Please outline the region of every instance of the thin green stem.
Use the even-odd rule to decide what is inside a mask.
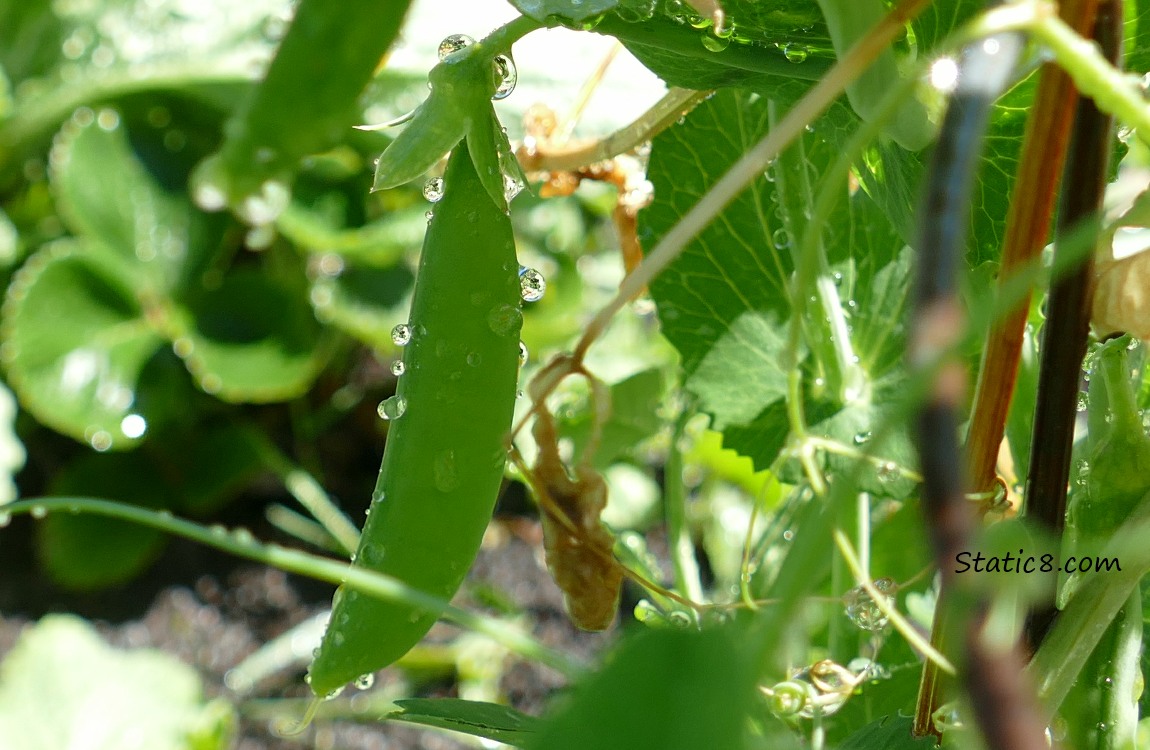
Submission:
[[[261,432],[254,430],[244,430],[245,435],[268,469],[278,476],[288,491],[320,524],[339,544],[348,556],[356,550],[359,540],[359,530],[330,497],[319,482],[309,473],[289,460]]]
[[[686,495],[683,479],[683,455],[679,444],[683,437],[686,425],[693,412],[685,408],[675,424],[664,472],[664,499],[668,539],[670,547],[676,587],[686,598],[701,603],[705,602],[701,579],[687,520]]]
[[[494,30],[480,42],[483,46],[491,48],[492,54],[496,54],[509,52],[514,44],[527,34],[538,29],[544,28],[544,25],[526,16],[520,16]]]
[[[573,678],[583,673],[585,667],[568,656],[548,648],[518,628],[496,619],[461,609],[444,600],[413,588],[395,578],[342,562],[259,541],[244,529],[228,530],[221,526],[207,527],[160,512],[102,499],[81,497],[50,497],[22,500],[3,507],[5,516],[24,514],[40,517],[52,512],[87,513],[123,520],[169,533],[216,548],[233,555],[272,566],[285,571],[344,586],[375,598],[438,614],[442,619],[489,637],[514,653],[550,666],[566,676]]]

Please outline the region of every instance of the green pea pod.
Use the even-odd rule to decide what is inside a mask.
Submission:
[[[393,576],[417,589],[448,600],[455,593],[475,557],[493,508],[503,474],[515,397],[522,316],[516,256],[509,217],[484,191],[466,144],[460,142],[450,158],[444,179],[445,189],[426,234],[411,310],[411,338],[404,351],[406,372],[400,379],[397,399],[403,399],[402,415],[391,423],[380,475],[354,564]],[[329,627],[309,671],[312,691],[323,696],[361,675],[392,663],[418,642],[434,623],[436,615],[341,589],[336,595]],[[490,142],[476,147],[494,148]]]
[[[1132,366],[1127,337],[1110,341],[1099,347],[1094,358],[1089,388],[1088,435],[1086,446],[1086,464],[1080,467],[1080,477],[1085,479],[1085,492],[1078,494],[1069,510],[1068,521],[1072,531],[1080,538],[1108,536],[1122,524],[1147,492],[1150,473],[1150,442],[1145,433],[1130,376]]]
[[[1138,687],[1143,624],[1140,592],[1136,587],[1130,598],[1112,621],[1087,661],[1063,704],[1063,717],[1067,722],[1072,747],[1082,750],[1131,750],[1134,746],[1138,720]]]
[[[882,0],[817,0],[823,13],[836,54],[841,57],[876,24],[884,17],[886,10]],[[885,95],[899,80],[900,74],[895,56],[890,50],[884,50],[855,82],[846,86],[846,93],[851,106],[862,120],[869,122],[877,117],[877,110]],[[922,103],[912,97],[899,106],[893,118],[884,128],[884,132],[902,147],[912,151],[921,150],[933,139],[935,130]]]
[[[355,120],[357,99],[397,35],[411,0],[346,0],[337,4],[324,0],[302,0],[263,81],[227,126],[228,137],[220,152],[203,163],[194,176],[195,194],[202,207],[212,209],[229,206],[251,223],[268,223],[287,204],[285,186],[301,158],[326,149],[338,143]]]

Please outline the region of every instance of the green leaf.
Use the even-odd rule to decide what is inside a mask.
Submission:
[[[124,274],[151,292],[174,288],[202,266],[220,240],[222,225],[219,217],[210,217],[194,208],[186,192],[186,180],[193,164],[206,149],[201,129],[194,128],[194,117],[187,103],[151,99],[146,116],[139,107],[77,111],[56,138],[51,157],[51,181],[61,213],[75,234],[90,238],[94,251],[105,252]],[[178,151],[164,145],[166,130],[157,124],[172,119],[173,111],[186,130],[190,127],[193,142],[168,140],[168,145],[181,144]]]
[[[49,514],[38,526],[39,555],[48,573],[61,585],[78,590],[93,590],[124,582],[142,571],[156,556],[165,542],[165,535],[153,529],[96,515]],[[84,495],[110,498],[144,507],[157,509],[178,507],[181,492],[160,469],[157,460],[138,452],[105,454],[83,453],[57,476],[51,486],[51,494],[66,496]]]
[[[781,87],[788,87],[792,98],[806,86],[795,81],[815,81],[829,68],[834,59],[827,28],[816,4],[805,0],[786,0],[776,3],[764,4],[755,0],[730,0],[721,4],[726,14],[725,29],[717,34],[710,18],[700,14],[685,2],[661,3],[649,13],[642,0],[621,3],[615,14],[608,14],[595,28],[596,32],[615,36],[646,66],[670,85],[702,90],[737,86],[772,92],[772,96],[782,96]]]
[[[510,0],[511,4],[524,15],[542,23],[546,23],[553,19],[565,21],[581,22],[610,10],[619,4],[619,0]]]
[[[185,334],[176,342],[177,351],[181,349],[181,339],[186,338],[186,365],[203,390],[226,401],[263,403],[287,400],[305,392],[322,366],[323,353],[320,343],[320,328],[296,283],[289,286],[265,272],[249,269],[242,269],[229,274],[219,286],[198,295],[188,302],[189,322],[181,324]]]
[[[750,457],[758,470],[769,468],[785,442],[790,427],[784,403],[789,373],[786,356],[791,310],[788,287],[793,270],[794,246],[807,230],[809,208],[824,188],[816,180],[837,160],[841,134],[853,129],[856,118],[838,104],[758,179],[721,212],[651,286],[666,336],[681,354],[686,386],[724,434],[724,445]],[[907,286],[911,256],[875,204],[865,194],[843,195],[826,221],[816,228],[828,262],[823,294],[840,322],[832,323],[816,298],[808,302],[804,338],[811,349],[803,368],[808,431],[853,447],[862,444],[887,417],[903,386],[902,358]],[[654,141],[649,174],[655,188],[655,203],[640,215],[639,237],[647,250],[691,208],[738,157],[765,133],[780,111],[778,104],[748,92],[722,90]],[[913,453],[902,435],[878,453],[905,466],[913,466]],[[889,486],[870,475],[864,483],[885,494],[904,495],[912,488],[908,481]],[[846,466],[848,460],[832,455],[831,465]]]
[[[444,699],[411,699],[395,701],[402,711],[386,715],[388,719],[451,730],[515,746],[523,746],[539,731],[541,724],[539,719],[504,705],[482,702],[448,698]]]
[[[901,716],[887,716],[864,727],[849,737],[838,746],[838,750],[926,750],[937,746],[935,739],[928,737],[914,737],[912,734],[913,718]]]
[[[611,414],[602,427],[599,447],[594,458],[594,466],[604,470],[618,458],[647,438],[657,433],[663,423],[658,414],[664,400],[665,390],[662,370],[650,369],[638,373],[610,386]],[[573,438],[576,455],[580,455],[591,435],[593,416],[591,408],[573,410],[574,418],[560,420],[561,434]]]
[[[110,266],[99,263],[89,247],[80,242],[62,241],[42,249],[25,264],[10,285],[4,303],[0,334],[4,342],[3,358],[12,385],[22,405],[47,426],[104,450],[129,448],[141,438],[134,426],[138,413],[136,399],[142,370],[164,342],[146,321],[146,312],[132,292],[131,283]]]
[[[144,89],[192,87],[196,84],[251,81],[268,59],[290,9],[286,0],[258,0],[238,6],[226,0],[207,0],[198,4],[196,13],[174,13],[167,7],[145,0],[110,0],[98,3],[56,4],[41,2],[0,4],[0,64],[10,76],[15,92],[15,112],[0,127],[0,172],[11,173],[41,136],[55,128],[81,105],[108,101]]]
[[[635,633],[623,641],[600,670],[586,678],[547,718],[545,727],[527,747],[542,750],[594,749],[599,750],[693,750],[709,747],[737,750],[744,747],[744,727],[751,709],[757,670],[745,633],[740,634],[734,627],[696,632],[662,629]]]
[[[222,750],[228,746],[235,721],[232,711],[221,700],[205,704],[199,679],[194,670],[168,655],[152,650],[121,651],[110,649],[88,623],[73,616],[51,615],[24,631],[0,667],[0,741],[7,750],[54,750],[78,746],[93,750],[122,750],[133,746],[153,750]]]

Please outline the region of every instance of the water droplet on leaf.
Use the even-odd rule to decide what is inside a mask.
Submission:
[[[846,616],[860,629],[868,631],[879,631],[888,624],[888,618],[871,596],[862,586],[857,586],[846,593],[843,598]],[[898,586],[891,578],[879,578],[874,581],[873,586],[884,596],[888,604],[894,605],[894,596]]]

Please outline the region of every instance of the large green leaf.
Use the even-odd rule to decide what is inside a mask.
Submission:
[[[678,0],[655,3],[650,0],[622,1],[616,14],[609,14],[596,26],[595,31],[618,37],[641,62],[671,85],[700,89],[740,86],[780,94],[780,87],[793,80],[810,81],[819,79],[833,60],[827,28],[814,0],[788,0],[767,4],[749,0],[732,0],[722,3],[726,16],[723,30],[715,30],[711,19],[699,14],[688,3]]]
[[[526,747],[550,750],[594,748],[598,750],[693,750],[709,747],[737,750],[744,747],[744,727],[752,706],[757,666],[751,656],[756,647],[732,628],[696,632],[662,629],[637,633],[624,640],[602,669],[590,676],[557,706],[536,738]]]
[[[192,668],[157,650],[117,651],[107,646],[89,624],[73,616],[51,615],[25,631],[0,666],[0,744],[7,750],[56,750],[81,747],[90,750],[124,750],[131,747],[152,750],[221,750],[228,747],[235,721],[233,711],[222,701],[204,702],[200,680]]]
[[[151,415],[139,413],[136,398],[142,370],[163,342],[146,319],[148,313],[132,292],[131,283],[112,266],[100,263],[82,242],[64,241],[43,249],[25,264],[8,289],[3,308],[3,360],[20,401],[41,422],[101,450],[126,448],[136,443],[143,433],[138,428],[141,418],[145,424]]]
[[[734,200],[650,286],[668,339],[681,352],[686,386],[724,434],[724,444],[752,458],[759,469],[767,468],[778,454],[790,429],[783,400],[789,373],[785,357],[791,302],[787,288],[793,269],[794,246],[807,230],[809,208],[821,190],[816,177],[827,172],[855,118],[844,106],[836,105],[759,179]],[[826,321],[816,302],[809,302],[804,330],[810,353],[803,365],[809,430],[852,446],[864,443],[895,406],[902,383],[903,319],[910,255],[875,204],[862,191],[849,195],[844,187],[830,187],[843,193],[830,217],[817,227],[833,279],[834,293],[827,292],[827,304],[838,305],[839,328]],[[640,239],[648,250],[770,126],[779,108],[759,95],[740,91],[721,91],[654,141],[649,174],[655,187],[655,203],[640,216]],[[912,461],[908,444],[899,439],[880,449],[901,463]],[[904,495],[910,485],[887,486],[875,479],[875,489],[886,494]]]

